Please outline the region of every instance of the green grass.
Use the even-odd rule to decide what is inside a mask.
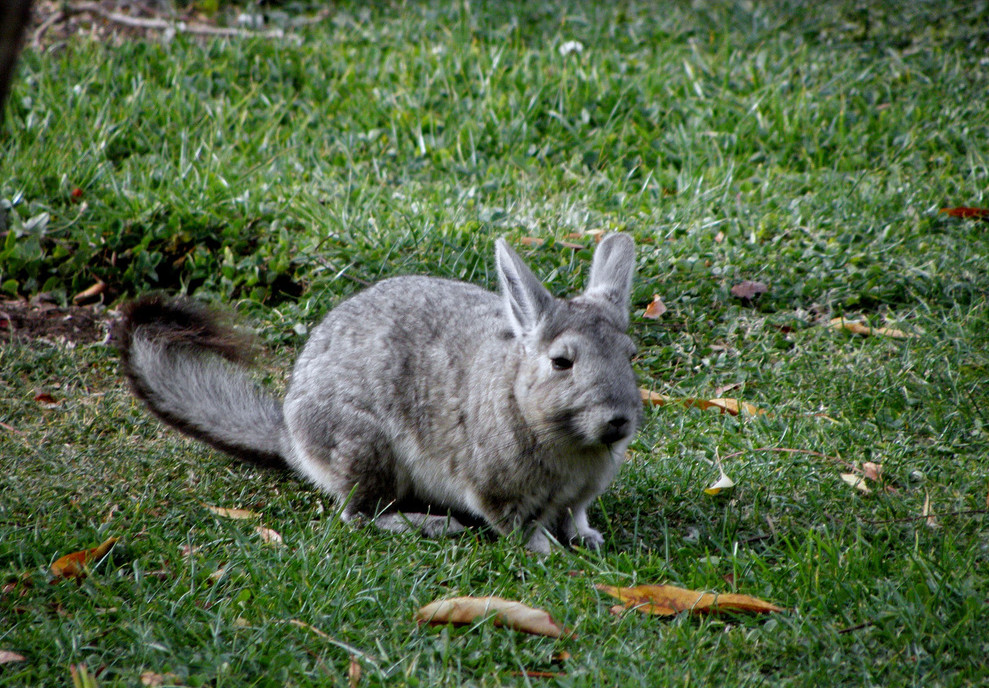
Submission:
[[[651,409],[621,474],[590,515],[609,543],[603,553],[557,552],[543,559],[477,533],[438,542],[343,527],[326,497],[290,477],[248,469],[162,428],[128,393],[103,345],[3,344],[0,354],[0,572],[7,586],[0,595],[0,646],[27,659],[0,667],[0,686],[71,685],[69,665],[85,663],[101,687],[138,685],[141,672],[172,673],[186,686],[345,685],[352,653],[363,668],[360,685],[495,685],[975,686],[984,681],[989,580],[988,225],[939,215],[941,206],[989,206],[989,61],[984,4],[832,2],[808,10],[802,3],[421,3],[364,10],[344,2],[323,22],[294,30],[304,41],[132,41],[115,47],[75,40],[42,53],[28,50],[0,129],[0,192],[9,233],[0,247],[0,287],[23,295],[45,290],[65,299],[101,278],[117,299],[158,286],[235,304],[258,328],[271,350],[260,375],[280,386],[308,325],[364,282],[416,271],[494,286],[493,238],[535,236],[548,241],[523,253],[554,293],[572,293],[584,282],[590,253],[555,244],[571,233],[597,229],[631,231],[640,245],[632,330],[641,385],[675,396],[710,398],[723,386],[771,415],[737,418],[673,406]],[[758,595],[790,609],[771,618],[656,618],[608,613],[613,602],[593,585],[659,583]],[[578,634],[557,642],[494,628],[416,628],[417,606],[453,594],[501,595],[547,609]],[[46,581],[51,561],[115,535],[123,540],[81,585]],[[839,459],[882,463],[891,490],[862,495],[841,481]],[[839,314],[916,333],[908,340],[854,337],[822,326]],[[202,505],[254,508],[286,541],[281,548],[260,542],[252,522],[217,518]],[[753,307],[740,303],[728,290],[743,278],[771,286]],[[727,497],[702,492],[719,476],[711,461],[729,455],[723,467],[738,485]],[[670,309],[658,322],[638,317],[656,292]],[[940,527],[918,519],[928,496]],[[564,672],[554,679],[525,679],[521,670]],[[40,391],[59,401],[49,409],[33,400]],[[583,51],[560,54],[567,41],[580,41]],[[322,629],[329,641],[291,619]]]

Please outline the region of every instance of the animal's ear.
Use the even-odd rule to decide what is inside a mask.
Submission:
[[[588,284],[581,298],[604,305],[616,316],[621,327],[626,328],[629,323],[630,292],[635,269],[635,248],[633,239],[627,234],[617,233],[606,236],[597,247],[593,259]]]
[[[520,336],[533,331],[540,321],[554,310],[554,297],[550,294],[516,253],[502,237],[496,241],[496,265],[506,314],[516,335]]]

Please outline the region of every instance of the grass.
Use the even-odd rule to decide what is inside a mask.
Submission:
[[[6,342],[0,350],[0,576],[0,646],[27,659],[0,667],[0,686],[69,685],[69,665],[85,664],[101,686],[136,685],[148,670],[187,686],[347,685],[352,655],[363,669],[359,685],[847,685],[976,686],[984,680],[989,564],[987,492],[989,328],[986,224],[939,215],[941,206],[985,206],[989,177],[987,9],[972,3],[829,2],[808,12],[800,3],[555,3],[380,6],[369,10],[343,3],[319,23],[294,30],[304,41],[130,41],[114,47],[75,39],[46,52],[27,51],[2,127],[0,190],[10,231],[0,251],[0,284],[9,292],[49,291],[63,300],[100,278],[115,299],[161,286],[232,303],[259,328],[271,352],[259,375],[280,386],[308,325],[365,282],[414,271],[494,285],[492,243],[496,236],[545,238],[525,256],[555,293],[573,293],[586,276],[588,254],[556,243],[586,230],[631,231],[640,246],[632,329],[641,384],[675,396],[711,398],[723,387],[771,414],[738,418],[674,406],[651,409],[619,478],[590,513],[609,543],[603,553],[557,552],[543,559],[473,533],[444,542],[351,529],[338,523],[326,498],[293,478],[247,469],[163,429],[128,394],[104,346]],[[610,603],[593,585],[653,583],[754,594],[791,610],[771,618],[658,618],[609,614]],[[544,608],[579,634],[556,642],[491,627],[418,629],[411,618],[418,605],[452,594],[498,594]],[[114,535],[123,540],[81,585],[46,582],[49,563]],[[840,479],[837,460],[881,463],[891,492],[858,493]],[[838,314],[908,330],[914,338],[856,337],[823,326]],[[250,522],[216,518],[203,504],[255,509],[286,546],[265,545]],[[747,278],[771,287],[753,306],[730,296],[730,286]],[[717,455],[738,486],[727,496],[707,496]],[[638,317],[656,292],[670,309],[658,322]],[[524,669],[559,673],[549,680],[519,676]],[[920,517],[927,498],[939,527]],[[54,396],[54,407],[34,401],[40,391]]]

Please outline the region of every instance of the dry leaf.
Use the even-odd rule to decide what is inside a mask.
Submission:
[[[714,239],[715,243],[720,244],[724,241],[725,237],[723,231],[719,231],[715,236]]]
[[[652,302],[648,305],[643,314],[643,318],[658,319],[667,311],[667,309],[661,298],[658,294],[654,294]]]
[[[531,678],[549,678],[562,677],[567,675],[566,672],[556,672],[533,670],[525,670],[521,671],[512,671],[510,675]]]
[[[416,617],[418,624],[428,623],[432,625],[455,624],[467,624],[493,614],[493,624],[533,634],[557,638],[568,631],[556,623],[548,613],[542,610],[530,607],[519,602],[491,596],[493,597],[460,597],[434,601],[418,610]]]
[[[665,616],[671,616],[684,612],[696,614],[726,612],[724,611],[759,613],[781,612],[786,610],[771,603],[746,595],[728,593],[724,594],[701,592],[668,585],[645,585],[629,588],[624,588],[601,585],[595,587],[622,601],[626,609],[635,609],[644,613]]]
[[[880,482],[882,473],[882,465],[874,462],[864,462],[862,466],[863,473],[865,477],[876,482]]]
[[[843,481],[854,488],[866,494],[870,494],[872,491],[868,486],[865,478],[853,473],[843,473],[839,475]]]
[[[641,388],[640,389],[640,395],[643,402],[650,405],[663,406],[675,402],[674,398]]]
[[[732,398],[717,398],[709,400],[691,400],[694,406],[698,406],[704,409],[711,408],[717,408],[732,415],[739,415],[740,411],[748,415],[766,415],[767,412],[751,403]]]
[[[283,541],[281,536],[277,531],[261,526],[256,526],[255,531],[264,543],[276,545],[282,545]]]
[[[101,294],[106,289],[106,285],[103,281],[98,281],[86,289],[80,292],[73,297],[73,303],[78,304],[93,299]]]
[[[348,668],[348,672],[349,688],[357,688],[358,684],[359,684],[362,672],[362,668],[354,655],[350,655],[350,660]]]
[[[224,518],[237,519],[252,519],[260,517],[259,513],[246,509],[217,507],[203,504],[203,506],[215,514]]]
[[[34,401],[46,407],[57,406],[59,402],[48,392],[40,392],[34,396]]]
[[[941,208],[939,212],[953,217],[970,218],[989,218],[989,208],[963,207],[954,207],[950,208]]]
[[[930,506],[930,500],[929,493],[925,492],[925,500],[922,509],[922,516],[926,517],[926,525],[931,528],[938,528],[939,525],[934,515],[932,514]]]
[[[873,328],[866,325],[861,322],[848,320],[842,317],[837,317],[829,321],[828,326],[833,329],[841,329],[856,334],[867,336],[873,335],[901,339],[912,338],[916,336],[898,329],[885,327]]]
[[[0,650],[0,665],[2,665],[10,663],[26,661],[25,657],[15,652],[4,650]]]
[[[87,568],[93,563],[103,558],[120,538],[111,537],[98,546],[90,549],[76,552],[62,556],[53,563],[50,568],[52,575],[58,578],[65,578],[80,579],[85,577]]]
[[[709,495],[715,496],[726,490],[733,488],[735,484],[726,474],[722,472],[719,480],[709,487],[704,490],[705,493]]]
[[[762,282],[745,280],[731,287],[730,291],[733,296],[746,301],[750,301],[754,299],[758,296],[768,291],[768,286]]]
[[[176,674],[169,672],[170,673],[161,674],[150,671],[145,671],[140,676],[140,681],[142,686],[146,686],[152,688],[157,688],[164,685],[175,685],[179,683],[180,679]]]
[[[675,398],[640,388],[640,395],[644,403],[659,406],[663,406],[674,403],[681,403],[686,406],[692,406],[705,410],[716,407],[721,413],[727,413],[736,417],[741,412],[749,415],[769,415],[766,411],[748,402],[732,398],[718,398],[709,400],[690,398]]]

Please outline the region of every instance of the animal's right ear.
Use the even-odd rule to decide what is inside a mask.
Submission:
[[[604,305],[610,309],[623,329],[629,326],[629,305],[632,282],[635,270],[635,245],[631,236],[621,233],[607,235],[598,246],[594,254],[587,287],[580,299],[594,301]]]
[[[514,332],[518,336],[531,332],[545,316],[553,310],[554,298],[545,288],[516,253],[502,237],[496,241],[496,265],[506,314],[510,321]]]

